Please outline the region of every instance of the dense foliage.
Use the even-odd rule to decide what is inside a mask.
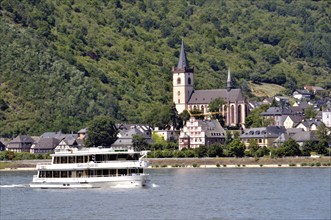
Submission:
[[[163,127],[170,124],[177,125],[176,116],[162,121],[163,116],[171,104],[172,79],[171,68],[177,62],[180,44],[180,40],[184,38],[190,65],[195,67],[195,85],[197,89],[224,88],[227,74],[227,67],[231,66],[231,70],[236,85],[248,92],[248,81],[280,84],[290,91],[305,84],[310,84],[330,88],[331,44],[330,1],[294,1],[290,0],[246,1],[219,1],[197,0],[180,1],[158,0],[113,0],[109,1],[93,0],[89,1],[77,0],[61,1],[41,0],[2,0],[0,4],[0,49],[1,53],[0,68],[0,136],[14,136],[20,133],[39,134],[48,130],[76,131],[86,125],[95,115],[109,115],[118,121],[137,123],[152,123]]]
[[[97,147],[101,146],[106,147],[110,147],[117,139],[118,129],[117,129],[115,124],[112,119],[108,116],[96,116],[88,125],[87,137],[86,144],[87,147]]]

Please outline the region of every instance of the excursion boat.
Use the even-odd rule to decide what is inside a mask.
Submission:
[[[148,163],[142,159],[147,156],[147,151],[138,152],[133,150],[117,150],[110,148],[91,148],[61,150],[51,155],[52,159],[51,163],[41,163],[37,164],[37,175],[34,175],[30,187],[37,188],[89,188],[112,187],[141,187],[146,185],[148,181],[148,174],[144,174],[144,168],[148,167]]]

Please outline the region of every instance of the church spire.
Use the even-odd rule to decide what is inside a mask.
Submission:
[[[227,91],[230,91],[232,87],[231,78],[230,71],[230,67],[229,65],[228,71],[227,86]]]
[[[181,45],[181,49],[180,52],[179,59],[178,63],[177,68],[182,69],[186,69],[186,68],[188,69],[189,68],[188,63],[186,56],[184,47],[184,43],[182,39]]]

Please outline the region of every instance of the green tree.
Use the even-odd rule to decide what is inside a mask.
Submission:
[[[212,113],[211,118],[219,120],[219,122],[220,122],[223,127],[225,123],[224,121],[224,118],[221,113],[217,114],[214,114],[214,113],[219,112],[220,112],[220,111],[222,107],[222,106],[226,104],[224,100],[220,98],[217,98],[213,100],[209,103],[208,108],[209,108],[209,112],[213,112],[213,114]]]
[[[207,155],[210,157],[219,157],[223,156],[223,151],[222,146],[221,146],[217,144],[213,144],[209,146],[207,150]]]
[[[199,110],[195,108],[191,111],[190,110],[190,115],[191,115],[197,119],[200,120],[204,119],[205,116],[202,111]]]
[[[133,135],[132,138],[132,143],[133,147],[136,151],[140,151],[145,150],[148,148],[148,144],[144,136],[140,135]]]
[[[282,150],[283,148],[284,156],[300,156],[301,154],[301,152],[299,148],[299,145],[294,139],[290,138],[288,140],[284,142],[282,148],[281,146]]]
[[[190,116],[189,112],[186,110],[185,110],[179,115],[180,117],[182,122],[182,126],[183,125],[189,120]]]
[[[318,124],[317,131],[317,136],[321,143],[322,142],[327,142],[329,141],[331,137],[330,136],[330,132],[331,132],[327,126],[323,123],[322,122],[319,126]]]
[[[240,140],[241,139],[237,138],[235,139],[227,146],[228,150],[228,154],[229,156],[242,157],[244,156],[245,146]]]
[[[310,105],[304,110],[305,114],[305,118],[308,119],[315,118],[317,114],[317,111],[315,111],[313,106]]]
[[[260,148],[256,139],[253,139],[249,140],[249,147],[248,147],[252,154],[252,155],[256,155],[255,154]]]
[[[111,117],[107,116],[96,116],[93,120],[89,122],[88,127],[88,137],[86,141],[86,146],[89,147],[95,147],[100,146],[109,147],[116,141],[117,137],[118,131]]]
[[[199,158],[208,156],[207,151],[208,153],[208,149],[205,145],[201,145],[197,148],[195,148],[195,150],[196,154]]]
[[[272,123],[271,122],[269,119],[264,119],[260,114],[265,111],[271,106],[267,104],[263,104],[257,108],[253,109],[249,114],[246,119],[245,125],[249,128],[252,127],[260,127],[267,126]]]

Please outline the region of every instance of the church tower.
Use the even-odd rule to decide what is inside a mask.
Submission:
[[[172,69],[173,77],[173,102],[175,103],[177,111],[179,114],[183,112],[187,107],[188,102],[194,90],[194,69],[189,68],[188,61],[186,57],[183,40],[182,40],[180,52],[179,59],[177,67],[173,67]]]

